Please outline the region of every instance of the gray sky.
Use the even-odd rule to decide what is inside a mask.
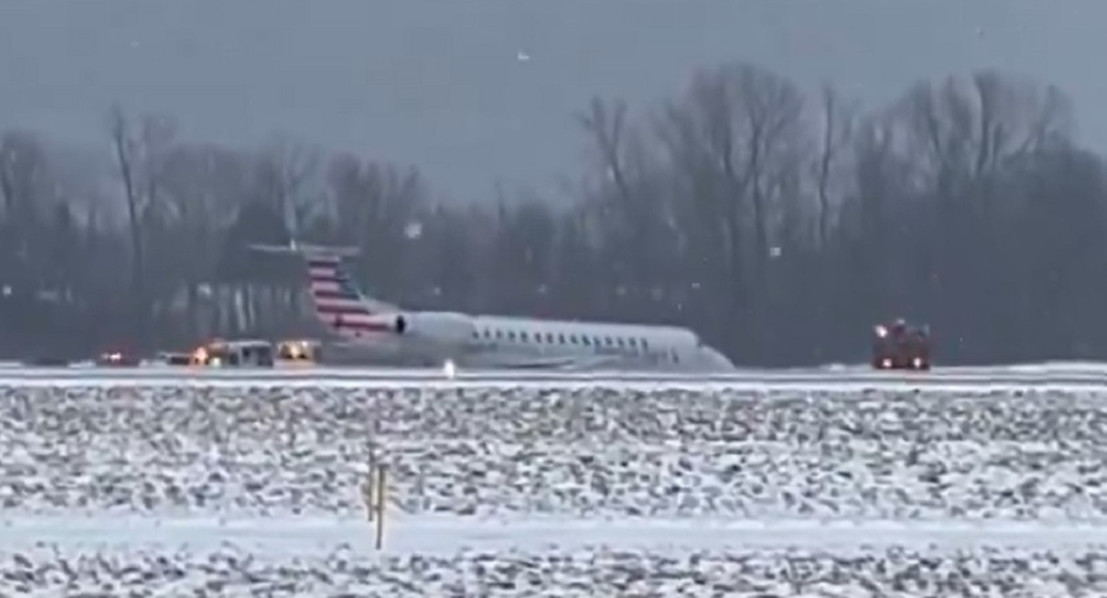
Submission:
[[[621,96],[643,108],[680,91],[695,67],[742,59],[770,67],[811,89],[825,78],[870,106],[891,99],[914,80],[991,66],[1060,85],[1075,99],[1081,140],[1100,150],[1107,146],[1107,125],[1097,109],[1107,102],[1107,82],[1101,74],[1107,4],[1101,0],[900,0],[686,0],[61,0],[0,0],[0,127],[32,127],[69,142],[106,144],[104,116],[111,102],[174,116],[185,136],[241,143],[260,143],[279,134],[421,167],[438,190],[467,200],[489,196],[496,180],[551,190],[558,173],[576,174],[583,164],[582,138],[571,117],[594,94]]]

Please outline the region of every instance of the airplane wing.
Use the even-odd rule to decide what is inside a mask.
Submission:
[[[615,359],[608,356],[599,356],[593,359],[583,360],[576,358],[565,357],[551,358],[527,358],[502,360],[495,364],[496,367],[516,369],[557,370],[584,370],[600,368],[608,364],[614,365]]]
[[[330,246],[307,244],[301,244],[293,242],[287,245],[255,244],[250,244],[249,248],[255,251],[274,254],[317,255],[321,255],[343,257],[350,257],[358,255],[360,252],[357,247],[343,246]]]

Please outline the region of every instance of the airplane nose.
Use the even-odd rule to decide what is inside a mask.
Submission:
[[[713,370],[724,371],[731,371],[735,369],[734,365],[728,358],[718,351],[709,347],[704,347],[703,350],[706,364]]]

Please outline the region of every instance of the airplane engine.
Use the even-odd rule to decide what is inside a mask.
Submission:
[[[392,332],[402,335],[408,331],[408,317],[402,314],[398,314],[394,316],[388,316],[388,324]]]
[[[449,312],[418,312],[409,314],[397,314],[392,321],[391,328],[398,334],[402,336],[409,336],[450,345],[464,344],[470,340],[475,330],[475,326],[471,318],[464,314]]]
[[[366,318],[372,330],[379,332],[386,332],[394,334],[402,335],[407,332],[408,324],[408,316],[400,314],[375,314]],[[340,315],[335,321],[336,325],[343,320]]]

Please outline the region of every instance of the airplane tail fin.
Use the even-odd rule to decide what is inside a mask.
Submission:
[[[366,296],[358,289],[342,260],[358,253],[357,248],[291,244],[287,246],[275,245],[251,245],[250,248],[256,251],[273,254],[298,255],[304,259],[308,272],[308,284],[317,317],[334,332],[344,337],[364,337],[367,333],[382,332],[393,332],[395,318],[389,315],[399,312],[398,307]]]

